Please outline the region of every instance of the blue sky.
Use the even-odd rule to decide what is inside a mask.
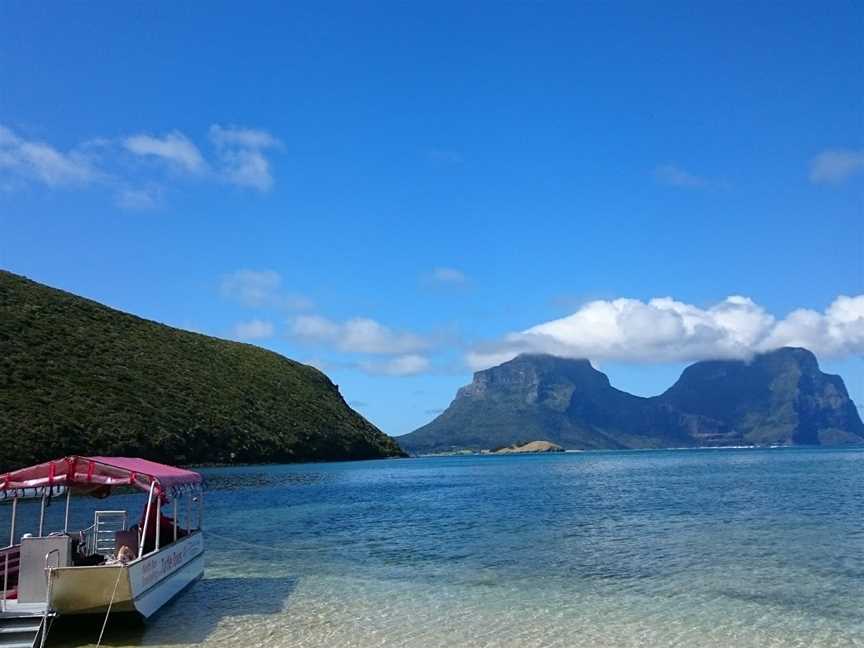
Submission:
[[[241,338],[324,368],[358,410],[391,434],[402,434],[429,420],[479,368],[526,349],[590,356],[620,387],[646,396],[666,389],[689,361],[711,356],[736,357],[783,343],[808,343],[828,370],[841,373],[860,404],[864,398],[864,294],[862,247],[864,8],[854,2],[806,3],[471,3],[210,4],[205,13],[192,4],[47,4],[4,2],[0,18],[0,267],[143,316],[222,337]]]

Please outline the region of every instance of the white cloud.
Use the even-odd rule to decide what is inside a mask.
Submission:
[[[243,148],[260,149],[277,147],[281,146],[281,142],[271,134],[262,130],[243,128],[231,126],[227,127],[222,127],[217,124],[213,124],[210,129],[210,136],[212,141],[218,146],[237,146]]]
[[[405,376],[412,375],[416,375],[428,371],[430,364],[429,360],[424,356],[416,354],[408,354],[395,357],[383,362],[363,362],[359,363],[359,368],[367,373],[375,375]]]
[[[464,284],[467,280],[466,275],[461,271],[457,269],[449,267],[438,267],[433,270],[431,277],[434,281],[443,284]]]
[[[242,269],[223,277],[220,288],[222,295],[240,302],[243,306],[258,307],[269,304],[281,287],[282,280],[280,274],[271,270],[265,270],[259,271]]]
[[[157,205],[160,191],[131,188],[151,185],[158,180],[153,175],[160,170],[146,161],[157,160],[161,167],[181,171],[187,176],[235,185],[264,192],[272,188],[274,182],[271,164],[267,152],[282,146],[276,137],[264,130],[213,125],[209,130],[209,140],[213,146],[213,157],[208,161],[190,137],[176,130],[161,134],[137,133],[121,137],[96,137],[80,143],[66,153],[47,143],[27,139],[0,124],[0,191],[12,191],[28,182],[39,182],[49,186],[85,186],[99,180],[113,191],[115,203],[125,209],[150,209]],[[180,174],[174,173],[171,180],[177,181]],[[163,183],[166,179],[159,177],[158,182]]]
[[[142,134],[127,137],[122,141],[125,148],[136,155],[156,157],[169,162],[190,173],[202,173],[206,168],[206,164],[197,146],[184,135],[178,131],[173,131],[161,137]]]
[[[307,315],[295,318],[291,325],[291,329],[292,335],[306,340],[320,342],[329,342],[335,340],[339,337],[341,329],[340,325],[322,316],[316,315]]]
[[[256,319],[238,323],[234,326],[233,333],[233,337],[240,340],[246,340],[265,339],[273,337],[275,330],[274,326],[272,322]]]
[[[263,192],[268,190],[274,185],[269,161],[263,152],[268,149],[281,147],[281,142],[266,131],[230,126],[225,128],[217,124],[210,127],[210,139],[216,147],[221,161],[223,178],[234,185],[256,189]]]
[[[64,153],[43,142],[24,139],[8,128],[0,125],[0,169],[20,176],[26,179],[38,181],[50,186],[71,185],[84,185],[98,179],[100,175],[94,166],[90,157],[80,150],[74,150]]]
[[[161,190],[155,186],[148,188],[124,188],[119,191],[115,198],[115,203],[123,209],[135,211],[144,211],[154,209],[159,206],[161,195]]]
[[[648,302],[624,298],[609,301],[601,300],[589,302],[567,317],[540,324],[521,332],[511,333],[499,342],[475,348],[467,356],[468,365],[476,369],[489,367],[508,360],[523,352],[545,352],[567,357],[588,358],[595,362],[610,360],[637,362],[666,362],[726,358],[749,358],[755,353],[787,346],[803,346],[824,357],[864,354],[864,295],[855,297],[838,297],[824,313],[798,309],[779,321],[749,298],[734,295],[706,309],[667,298],[652,299]]]
[[[864,171],[864,151],[846,150],[840,149],[836,150],[827,150],[820,153],[811,160],[809,178],[812,183],[819,184],[840,184],[856,174]]]
[[[225,177],[228,182],[239,186],[252,188],[262,192],[268,191],[274,183],[269,162],[259,151],[242,149],[234,151],[226,151],[223,155],[223,161],[225,165]]]
[[[673,164],[659,165],[655,170],[655,176],[658,181],[669,186],[684,188],[700,188],[708,186],[711,183],[707,179],[691,173]]]
[[[822,313],[807,309],[799,309],[794,311],[776,325],[764,341],[763,348],[777,348],[783,346],[802,346],[826,357],[840,357],[864,354],[864,294],[854,297],[840,296]]]
[[[246,307],[253,308],[277,308],[291,310],[305,310],[311,308],[313,304],[309,299],[300,295],[289,294],[282,292],[282,277],[278,272],[271,270],[261,270],[241,269],[223,277],[220,286],[220,292],[223,297],[237,302]]]
[[[329,345],[346,352],[378,354],[410,354],[427,348],[431,345],[425,338],[409,332],[395,331],[370,318],[353,318],[343,322],[336,322],[319,315],[296,316],[291,324],[291,334],[298,339],[308,342]]]

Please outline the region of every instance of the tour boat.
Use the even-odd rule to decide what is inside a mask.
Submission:
[[[149,617],[204,573],[204,542],[202,530],[203,494],[201,474],[139,458],[70,456],[0,475],[0,501],[11,504],[9,545],[0,550],[0,569],[2,573],[2,598],[0,602],[0,648],[43,647],[51,621],[57,616],[127,612]],[[84,529],[70,529],[70,502],[73,494],[103,498],[117,491],[147,493],[140,521],[130,525],[129,510],[93,509],[92,525]],[[28,498],[41,500],[38,526],[33,530],[16,528],[19,500]],[[63,529],[45,529],[45,504],[58,497],[66,497]],[[163,514],[163,507],[170,507],[170,517]]]

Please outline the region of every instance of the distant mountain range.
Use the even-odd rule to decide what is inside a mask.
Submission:
[[[703,361],[689,366],[674,385],[660,396],[648,398],[635,396],[612,387],[606,375],[593,368],[588,361],[527,353],[499,366],[475,374],[472,384],[460,389],[451,405],[430,423],[396,440],[411,453],[427,453],[466,449],[479,450],[505,446],[529,439],[545,439],[569,449],[605,449],[753,445],[836,445],[864,443],[864,425],[840,377],[821,372],[816,357],[804,348],[784,348],[743,361]]]
[[[128,314],[0,270],[0,439],[0,471],[70,454],[131,455],[174,463],[239,463],[382,458],[403,454],[395,442],[346,404],[336,385],[317,369],[254,346],[183,331]]]

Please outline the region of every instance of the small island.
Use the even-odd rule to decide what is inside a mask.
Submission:
[[[552,442],[541,440],[536,440],[527,443],[517,444],[493,450],[490,454],[509,454],[538,453],[565,452],[563,447]]]

